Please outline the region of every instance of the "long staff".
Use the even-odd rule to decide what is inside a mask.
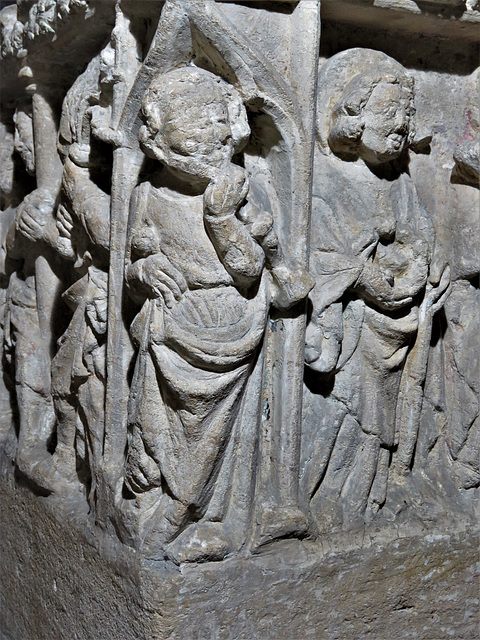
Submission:
[[[116,52],[115,64],[117,81],[115,85],[112,108],[111,129],[117,133],[118,144],[113,153],[110,234],[110,260],[108,292],[107,377],[107,385],[105,407],[105,425],[103,457],[98,482],[99,486],[97,498],[97,520],[106,528],[109,521],[117,521],[116,508],[121,500],[125,448],[127,440],[128,358],[130,352],[128,330],[123,319],[124,301],[124,275],[130,199],[137,182],[142,161],[144,157],[137,140],[139,113],[142,98],[156,71],[167,65],[171,49],[166,41],[167,35],[175,25],[171,23],[182,17],[176,12],[171,13],[171,0],[166,1],[149,53],[139,70],[135,55],[135,42],[130,32],[130,20],[122,10],[120,0],[116,4],[116,22],[114,32]]]

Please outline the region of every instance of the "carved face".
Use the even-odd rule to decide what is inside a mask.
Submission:
[[[222,95],[214,96],[209,96],[195,96],[195,99],[179,105],[174,104],[169,111],[163,130],[164,143],[173,152],[184,157],[192,157],[204,164],[219,169],[232,158],[232,134],[225,102]]]
[[[146,93],[142,107],[145,123],[139,134],[139,139],[145,152],[151,157],[156,158],[169,167],[203,179],[212,180],[221,169],[229,164],[234,154],[245,145],[250,132],[245,109],[240,98],[232,88],[212,73],[191,67],[186,67],[162,75],[155,79]]]
[[[363,116],[364,128],[359,148],[359,154],[364,160],[373,164],[379,164],[391,161],[399,157],[405,148],[408,139],[409,127],[409,113],[410,101],[406,90],[399,85],[395,84],[380,83],[374,89],[364,109]]]
[[[113,74],[115,63],[115,51],[110,42],[102,51],[100,55],[100,83],[107,85],[113,84],[114,80]]]

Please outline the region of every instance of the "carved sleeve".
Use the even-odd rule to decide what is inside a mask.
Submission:
[[[108,249],[109,241],[110,197],[97,186],[90,178],[89,169],[77,165],[68,157],[65,162],[63,189],[70,202],[75,202],[74,213],[81,222],[91,241],[96,245]]]
[[[221,261],[236,283],[242,286],[250,286],[261,274],[265,259],[264,253],[258,243],[252,238],[243,224],[232,214],[220,217],[209,215],[207,210],[204,217],[207,230]]]

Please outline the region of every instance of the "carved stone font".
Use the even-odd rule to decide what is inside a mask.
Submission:
[[[204,0],[19,0],[0,11],[2,91],[0,121],[0,461],[2,494],[11,527],[0,523],[6,577],[0,589],[0,629],[7,638],[207,638],[406,637],[385,624],[392,611],[408,610],[408,637],[470,637],[476,621],[467,606],[471,599],[472,532],[477,528],[480,467],[479,121],[478,8],[475,2],[379,3],[325,0],[321,39],[319,0],[247,2]],[[455,602],[435,623],[414,621],[426,617],[418,585],[391,582],[398,603],[384,600],[389,571],[395,577],[400,556],[428,585],[428,604],[438,586],[425,566],[446,557],[450,545],[458,560],[427,611]],[[26,603],[15,622],[15,602],[28,582],[42,595],[50,582],[65,614],[52,624]],[[83,593],[106,593],[101,616],[98,602],[80,625],[64,580],[74,574]],[[345,595],[346,581],[367,581],[365,608],[378,601],[379,621],[348,623],[359,602]],[[36,578],[20,578],[12,559],[34,553]],[[384,583],[364,578],[377,554],[386,568]],[[50,537],[68,571],[42,550]],[[259,588],[267,594],[264,604],[250,602]],[[267,625],[277,606],[278,626]],[[459,598],[447,590],[461,582]],[[329,625],[342,610],[338,629]]]

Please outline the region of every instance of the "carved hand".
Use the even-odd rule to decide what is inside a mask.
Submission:
[[[56,217],[56,225],[58,233],[57,250],[62,256],[73,261],[77,257],[71,241],[71,234],[73,226],[73,219],[67,210],[61,205],[58,206]]]
[[[272,301],[275,307],[283,309],[289,308],[298,302],[306,298],[308,294],[314,286],[316,284],[307,271],[299,267],[293,270],[283,264],[272,269],[273,283]]]
[[[244,169],[234,164],[230,164],[227,169],[217,175],[209,184],[204,193],[204,199],[205,213],[208,215],[218,217],[235,214],[246,197],[249,189],[249,183],[248,176]]]
[[[238,218],[241,220],[248,230],[251,236],[261,244],[265,237],[272,232],[274,224],[273,215],[270,213],[252,205],[249,201],[246,206],[242,207],[238,214]],[[278,240],[274,243],[278,245]]]
[[[161,481],[161,475],[158,467],[150,456],[146,453],[141,434],[139,430],[135,429],[133,433],[131,442],[129,447],[125,477],[125,485],[134,493],[141,493],[155,486],[159,486]]]
[[[15,225],[17,231],[28,239],[34,242],[43,241],[47,242],[52,246],[56,244],[57,238],[55,227],[55,221],[53,215],[53,210],[55,203],[55,199],[47,190],[41,189],[37,189],[23,199],[25,200],[18,206]]]
[[[312,369],[320,373],[327,373],[333,371],[337,363],[340,352],[343,335],[343,308],[341,303],[335,303],[328,307],[320,314],[313,312],[311,320],[306,330],[305,357],[305,363]]]
[[[184,277],[179,270],[174,267],[167,257],[160,253],[146,257],[142,262],[141,269],[141,280],[153,293],[153,297],[158,298],[162,297],[167,307],[171,308],[176,300],[177,302],[187,289],[187,283]]]
[[[58,208],[56,218],[56,224],[59,234],[62,238],[71,239],[71,233],[73,226],[73,220],[69,212],[61,204]]]
[[[111,110],[97,105],[95,105],[89,108],[88,112],[91,118],[91,128],[93,133],[96,138],[102,141],[115,146],[120,146],[122,142],[122,137],[121,133],[110,127]]]
[[[106,296],[98,296],[86,305],[86,313],[93,328],[98,335],[105,335],[107,324],[107,300]]]
[[[437,286],[433,286],[432,282],[427,285],[427,292],[426,294],[427,306],[431,307],[432,316],[442,307],[450,293],[451,287],[451,273],[449,265],[445,265]]]

